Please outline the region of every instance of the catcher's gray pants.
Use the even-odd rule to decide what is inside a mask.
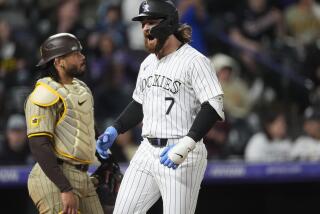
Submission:
[[[29,176],[28,182],[28,186],[29,194],[40,213],[41,214],[57,214],[61,212],[63,208],[61,200],[60,191],[48,178],[44,173],[39,165],[35,164]],[[73,166],[68,164],[64,164],[60,166],[62,169],[64,174],[71,184],[74,190],[72,190],[77,197],[79,204],[79,212],[82,214],[104,214],[98,197],[93,184],[90,179],[87,173],[77,169]]]

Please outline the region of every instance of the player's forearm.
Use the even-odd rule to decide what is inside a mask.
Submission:
[[[29,141],[30,149],[34,157],[34,158],[39,164],[41,168],[49,179],[58,187],[61,192],[66,192],[72,190],[72,186],[64,175],[57,162],[57,158],[53,152],[51,147],[50,138],[46,136],[37,136],[29,138]]]
[[[141,122],[143,118],[143,114],[142,105],[139,103],[133,100],[132,102],[128,104],[128,105],[125,109],[116,120],[116,121],[113,126],[115,127],[118,133],[123,133],[134,127]]]
[[[220,119],[220,117],[212,106],[207,102],[206,102],[201,105],[201,108],[196,117],[187,135],[188,136],[190,137],[196,142],[203,138],[205,135],[210,129],[214,124],[214,123]]]

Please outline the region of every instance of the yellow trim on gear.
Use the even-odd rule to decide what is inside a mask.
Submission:
[[[62,156],[65,157],[66,157],[73,160],[77,161],[84,164],[90,164],[94,161],[84,160],[83,160],[69,154],[63,152],[57,149],[56,145],[54,148],[54,149],[56,152],[57,153]]]
[[[27,137],[29,138],[37,136],[50,136],[48,137],[53,138],[53,135],[48,133],[43,132],[39,133],[29,134]]]
[[[61,211],[57,214],[63,214],[65,212]],[[81,214],[80,211],[77,211],[77,214]]]
[[[48,86],[47,86],[44,84],[39,82],[39,83],[36,84],[36,87],[40,85],[41,85],[47,89],[52,93],[55,95],[56,95],[56,99],[50,103],[48,104],[42,104],[38,102],[34,101],[34,99],[31,99],[32,103],[33,103],[40,106],[45,107],[51,106],[52,105],[56,103],[57,101],[58,103],[59,97],[58,93],[56,93],[53,89]],[[34,95],[35,89],[31,95],[32,98]]]
[[[57,96],[58,96],[58,100],[60,98],[62,100],[63,104],[63,108],[64,108],[62,116],[60,117],[56,125],[57,125],[62,121],[66,114],[67,104],[65,100],[57,91],[53,89],[48,85],[42,82],[38,82],[37,85],[41,85]]]

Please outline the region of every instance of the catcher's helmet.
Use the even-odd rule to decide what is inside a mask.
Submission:
[[[146,0],[141,3],[141,4],[139,8],[139,15],[131,19],[134,21],[141,21],[145,19],[163,19],[158,25],[154,27],[150,30],[150,34],[154,37],[160,39],[166,39],[169,35],[174,33],[177,29],[179,26],[179,22],[178,13],[177,9],[174,4],[171,0]]]
[[[82,47],[79,40],[72,34],[66,33],[59,33],[49,37],[48,39],[44,41],[40,48],[40,50],[41,58],[37,65],[38,66],[42,66],[57,57],[65,55],[74,51],[81,51]]]

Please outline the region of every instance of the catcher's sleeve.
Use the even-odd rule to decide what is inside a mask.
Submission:
[[[72,190],[72,186],[64,175],[57,162],[57,159],[51,147],[51,139],[47,136],[35,136],[29,138],[29,143],[30,149],[35,159],[39,164],[41,168],[49,179],[58,187],[61,192],[66,192]]]
[[[127,131],[135,126],[141,122],[143,118],[143,112],[142,105],[134,100],[133,101],[129,103],[127,107],[125,109],[116,120],[113,126],[115,127],[118,133],[123,133]]]
[[[221,119],[221,118],[215,110],[208,102],[204,102],[201,106],[201,108],[196,117],[187,135],[188,136],[192,138],[195,142],[197,142],[205,136],[205,135],[214,124],[217,121]]]

